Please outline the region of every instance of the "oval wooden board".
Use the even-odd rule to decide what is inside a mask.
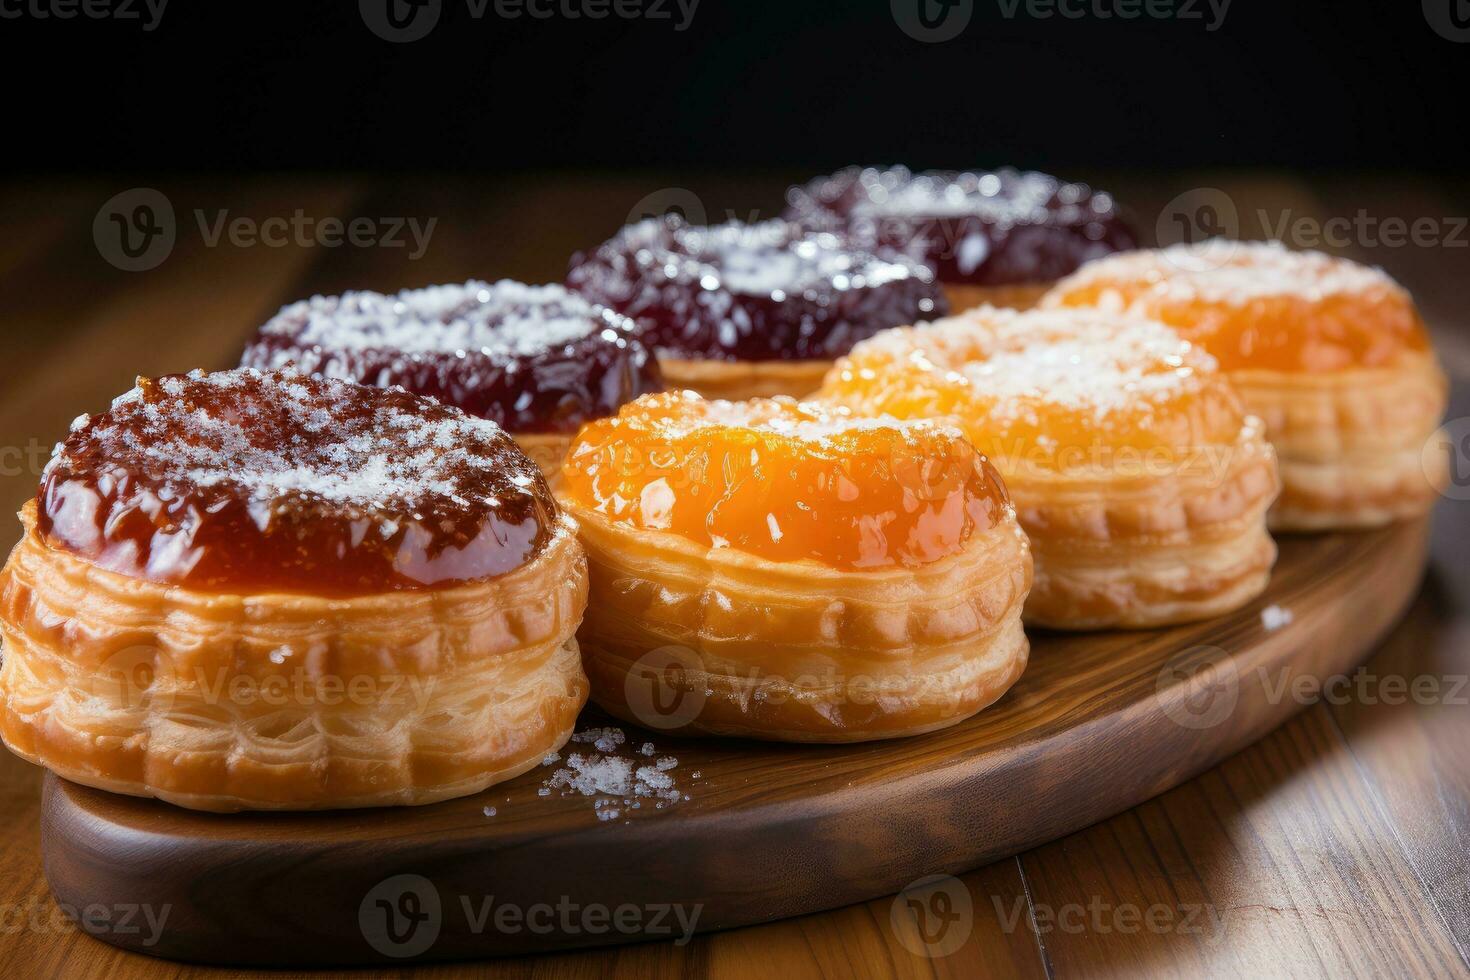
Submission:
[[[1302,706],[1289,681],[1352,671],[1398,618],[1418,588],[1426,555],[1426,521],[1366,534],[1286,538],[1268,594],[1230,617],[1167,630],[1073,635],[1036,633],[1026,676],[1000,702],[958,727],[908,740],[833,747],[647,738],[680,761],[676,773],[690,798],[665,809],[625,809],[618,820],[599,821],[590,798],[536,792],[549,770],[538,770],[477,796],[426,807],[310,814],[206,815],[47,779],[42,830],[45,868],[56,899],[80,910],[89,905],[143,907],[168,917],[155,943],[150,928],[104,933],[106,941],[168,958],[247,965],[308,965],[404,962],[393,957],[468,958],[680,934],[673,903],[705,929],[730,927],[830,908],[896,892],[923,875],[969,869],[1090,825],[1169,789],[1262,736]],[[630,906],[621,931],[579,910]],[[1267,630],[1261,611],[1273,604],[1291,612],[1291,622]],[[494,918],[502,905],[521,910],[531,921]]]

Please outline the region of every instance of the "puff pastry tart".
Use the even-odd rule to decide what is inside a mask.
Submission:
[[[1013,311],[984,308],[927,325],[888,332],[858,346],[830,375],[821,396],[862,413],[953,420],[1002,472],[1034,552],[1037,578],[1025,611],[1028,622],[1058,628],[1149,627],[1204,618],[1238,607],[1264,590],[1277,551],[1265,527],[1265,513],[1277,491],[1275,461],[1259,420],[1249,415],[1210,357],[1161,324],[1089,311]]]
[[[1045,174],[1012,170],[914,173],[903,167],[884,169],[853,167],[789,190],[787,217],[813,229],[842,230],[864,245],[895,247],[934,268],[955,313],[982,305],[1030,308],[1055,281],[1091,259],[1136,247],[1136,237],[1109,194],[1079,183],[1065,183]]]
[[[572,436],[583,422],[613,413],[621,404],[644,393],[663,390],[656,362],[635,336],[632,321],[556,285],[532,286],[505,279],[494,284],[478,281],[403,291],[391,296],[360,290],[337,296],[319,296],[287,306],[261,328],[244,352],[241,365],[268,371],[292,364],[309,373],[379,386],[397,385],[499,423],[551,479],[557,474]]]
[[[928,267],[890,250],[857,248],[836,232],[809,233],[789,222],[729,223],[712,227],[690,226],[674,215],[633,224],[590,253],[574,256],[567,284],[593,300],[636,319],[646,342],[655,347],[668,386],[695,390],[709,397],[737,398],[808,394],[816,388],[834,359],[860,340],[881,330],[946,313],[943,295]]]
[[[852,419],[844,413],[783,398],[731,404],[683,392],[645,397],[583,430],[569,455],[561,500],[581,525],[592,579],[589,611],[580,635],[594,699],[614,715],[655,728],[792,741],[843,742],[910,735],[954,724],[996,700],[1019,677],[1029,654],[1019,615],[1031,580],[1030,554],[999,476],[954,429],[928,423]]]
[[[0,733],[12,751],[75,782],[205,810],[328,808],[427,803],[470,793],[529,769],[567,738],[588,691],[574,635],[586,600],[585,560],[571,521],[560,514],[540,473],[497,425],[409,393],[287,373],[236,371],[145,379],[98,417],[80,417],[44,472],[39,495],[23,509],[24,535],[0,574],[0,621],[5,653],[0,679]]]
[[[1447,403],[1447,383],[1410,295],[1381,271],[1315,252],[1294,252],[1274,243],[1214,241],[1105,259],[1089,265],[1057,286],[1044,302],[1051,307],[1095,306],[1109,310],[1125,310],[1163,320],[1214,355],[1252,412],[1262,417],[1280,458],[1283,491],[1270,517],[1274,529],[1293,530],[1372,527],[1426,512],[1437,491],[1435,474],[1426,474],[1420,453],[1439,425]]]

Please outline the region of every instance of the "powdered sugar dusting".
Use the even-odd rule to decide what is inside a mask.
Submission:
[[[1111,282],[1143,283],[1150,301],[1201,301],[1242,305],[1261,297],[1290,296],[1316,301],[1330,295],[1401,288],[1383,271],[1311,250],[1289,250],[1279,242],[1242,242],[1216,238],[1199,243],[1119,254],[1088,263],[1056,287],[1057,298],[1081,287],[1103,286],[1096,305],[1120,313],[1144,298],[1107,288]],[[1047,305],[1055,305],[1059,299],[1050,299]]]
[[[364,389],[346,382],[311,379],[294,371],[264,372],[247,369],[147,380],[115,399],[108,414],[74,429],[75,445],[70,441],[50,465],[76,465],[72,452],[85,445],[112,447],[109,453],[162,479],[202,489],[227,485],[266,507],[285,497],[301,497],[367,509],[404,510],[432,498],[461,505],[497,503],[504,489],[477,479],[487,471],[516,467],[517,459],[505,455],[506,436],[496,424],[396,390],[382,394],[366,416],[344,419],[342,403]],[[230,393],[239,397],[205,408],[201,400]],[[528,479],[533,463],[522,466]]]
[[[1025,404],[1039,402],[1102,416],[1145,400],[1159,403],[1199,388],[1201,372],[1213,373],[1215,360],[1159,322],[1083,309],[1022,312],[984,308],[959,316],[874,338],[854,352],[860,362],[863,351],[884,351],[945,373],[948,381],[969,386],[996,403],[991,413],[998,418],[1027,410]]]
[[[146,379],[69,434],[47,467],[38,492],[38,529],[50,540],[118,574],[224,592],[280,591],[346,595],[453,585],[493,577],[520,567],[569,530],[560,519],[549,489],[536,466],[496,424],[397,388],[382,389],[288,372],[247,369]]]
[[[699,410],[661,417],[656,425],[661,438],[674,439],[712,428],[757,428],[817,449],[828,449],[840,436],[856,433],[889,432],[902,439],[939,436],[956,439],[965,438],[960,430],[945,423],[924,419],[905,420],[888,415],[864,416],[855,414],[845,407],[831,406],[818,402],[802,402],[783,396],[771,399],[736,402],[721,400],[705,400],[689,392],[652,396],[659,399],[682,399],[699,404]]]
[[[1080,224],[1101,215],[1111,215],[1115,209],[1111,196],[1082,184],[1066,183],[1044,173],[1006,168],[995,171],[931,172],[915,174],[903,166],[888,169],[853,167],[788,190],[787,197],[794,214],[807,218],[816,210],[832,210],[854,218],[977,217],[990,224],[1003,227],[1026,224]]]
[[[667,278],[697,282],[706,291],[725,289],[740,295],[788,297],[814,290],[841,291],[874,287],[929,274],[927,270],[895,256],[885,257],[853,250],[833,234],[820,233],[803,234],[795,225],[777,220],[748,224],[736,221],[708,227],[681,226],[671,235],[667,220],[647,219],[624,228],[615,241],[636,254],[642,251],[653,253],[672,248],[663,271]]]
[[[596,330],[625,325],[627,320],[558,285],[533,286],[505,279],[494,284],[473,280],[460,284],[433,286],[386,295],[369,291],[350,291],[339,296],[317,296],[285,307],[261,329],[262,334],[289,337],[297,348],[315,346],[331,351],[391,350],[404,353],[481,351],[493,355],[527,357],[583,339]],[[273,351],[275,368],[298,356],[292,348]]]

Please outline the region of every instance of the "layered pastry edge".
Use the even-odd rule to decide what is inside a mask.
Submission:
[[[0,573],[0,625],[6,654],[0,672],[0,734],[13,751],[76,782],[204,810],[336,808],[427,803],[472,793],[526,770],[565,741],[587,696],[587,685],[574,635],[586,601],[586,564],[573,520],[558,512],[531,464],[495,424],[471,419],[468,469],[419,470],[433,499],[519,488],[548,502],[498,525],[489,511],[427,546],[405,520],[447,513],[388,478],[353,427],[378,422],[429,439],[456,431],[463,414],[402,392],[244,370],[148,380],[97,418],[82,417],[47,469],[45,500],[75,512],[48,534],[36,499],[20,512],[25,534]],[[447,578],[416,584],[367,572],[347,591],[329,571],[332,562],[364,569],[352,548],[385,549],[396,567],[434,570],[421,549],[452,548],[463,544]],[[272,564],[294,549],[319,549],[315,589]],[[322,443],[270,450],[279,435],[293,444],[319,423],[331,430]],[[500,465],[473,453],[488,453],[512,470],[479,484],[476,469]],[[286,486],[285,496],[251,497],[262,486]],[[155,535],[151,543],[127,528],[140,519]],[[264,468],[248,476],[230,469],[237,460]],[[234,517],[244,519],[259,537],[232,531]],[[290,403],[263,409],[268,390]],[[525,551],[528,520],[535,522],[534,550]],[[458,461],[458,447],[427,450]],[[342,520],[341,537],[319,536]],[[93,519],[102,538],[81,534]],[[490,531],[500,543],[474,547]],[[96,555],[76,543],[91,539]]]
[[[968,432],[978,448],[989,451],[992,440],[1010,443],[1012,451],[988,452],[1004,479],[1036,560],[1036,581],[1025,608],[1027,623],[1059,629],[1145,628],[1204,619],[1237,608],[1264,590],[1277,554],[1264,517],[1280,488],[1276,458],[1259,419],[1246,414],[1219,375],[1205,378],[1222,407],[1234,406],[1236,425],[1202,445],[1155,450],[1113,445],[1098,430],[1088,437],[1121,461],[1095,465],[1039,465],[1028,457],[1041,446],[994,433],[982,399],[1008,400],[964,376],[965,364],[947,358],[997,326],[1023,338],[1020,347],[1005,352],[1027,358],[1048,345],[1039,339],[1029,348],[1030,325],[1067,330],[1069,320],[1104,331],[1110,318],[1088,312],[1054,314],[982,308],[929,324],[892,331],[862,345],[835,366],[817,397],[867,415],[893,412],[908,417],[904,399],[916,391],[924,405],[937,396],[962,397],[973,386],[981,400],[970,418],[961,400],[943,417]],[[1162,325],[1129,318],[1117,327],[1151,331],[1187,350],[1188,345]],[[1041,426],[1037,431],[1052,445],[1049,454],[1065,459],[1071,447]],[[1180,365],[1213,376],[1213,361],[1196,353]],[[1084,372],[1087,365],[1078,363],[1069,373]],[[1203,423],[1189,423],[1192,432],[1204,429]],[[1051,395],[1034,392],[1043,405]]]
[[[564,520],[542,555],[513,573],[483,582],[424,592],[398,591],[345,599],[279,593],[256,595],[214,594],[117,575],[43,542],[35,528],[34,501],[21,512],[27,532],[0,574],[0,623],[6,653],[0,675],[0,732],[10,750],[76,783],[204,810],[345,808],[429,803],[477,792],[535,766],[568,738],[588,693],[574,634],[586,596],[586,567],[571,522]]]
[[[1279,460],[1283,490],[1268,519],[1275,531],[1367,530],[1427,513],[1444,483],[1443,461],[1424,455],[1448,404],[1448,382],[1410,294],[1381,270],[1317,252],[1288,250],[1277,242],[1241,242],[1213,239],[1195,244],[1135,252],[1094,261],[1058,284],[1041,302],[1048,309],[1096,307],[1158,317],[1220,358],[1223,370],[1252,412],[1262,418]]]
[[[684,732],[794,741],[843,742],[907,736],[955,724],[993,702],[1019,678],[1030,650],[1019,617],[1032,578],[1030,546],[1005,502],[938,559],[857,569],[809,557],[778,560],[735,545],[696,539],[678,531],[641,527],[607,515],[578,491],[579,481],[569,476],[558,497],[578,522],[588,554],[592,596],[580,636],[595,701],[618,718],[648,725],[648,702],[636,690],[649,653],[677,660],[676,699],[697,698],[699,711],[676,726]],[[572,472],[580,460],[575,447],[566,468]]]

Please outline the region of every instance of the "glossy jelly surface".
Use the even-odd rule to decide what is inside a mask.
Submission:
[[[830,360],[847,352],[856,342],[884,329],[929,319],[948,311],[942,291],[928,267],[889,250],[855,248],[841,234],[808,232],[786,222],[730,223],[709,227],[690,226],[674,215],[633,224],[591,252],[574,256],[566,284],[594,301],[622,312],[638,321],[644,339],[665,356],[733,361]]]
[[[496,422],[513,433],[573,433],[583,422],[613,413],[626,401],[663,388],[655,360],[634,335],[633,321],[555,285],[533,286],[505,280],[493,284],[476,281],[404,291],[392,296],[359,290],[338,296],[320,296],[288,306],[262,327],[242,356],[242,365],[269,371],[293,363],[305,372],[385,387],[397,385]]]
[[[974,532],[992,527],[1011,511],[1000,475],[951,427],[925,422],[854,418],[843,410],[781,398],[739,402],[707,401],[688,391],[646,397],[623,408],[617,417],[595,422],[583,430],[564,464],[565,489],[571,499],[617,522],[644,529],[673,532],[704,546],[738,549],[773,561],[811,560],[846,570],[920,566],[960,552]]]
[[[48,542],[119,574],[206,591],[235,593],[294,592],[343,596],[456,584],[498,576],[532,561],[553,535],[557,509],[541,474],[497,425],[399,389],[377,389],[298,373],[238,370],[143,379],[101,415],[79,417],[44,472],[39,492],[39,530]]]
[[[1079,183],[1066,183],[1045,174],[1012,170],[914,173],[903,167],[884,169],[854,167],[788,190],[788,218],[815,229],[843,229],[861,243],[897,248],[933,267],[942,283],[1001,286],[1050,282],[1068,274],[1089,260],[1137,247],[1137,239],[1109,194]]]
[[[1381,271],[1317,252],[1288,250],[1277,243],[1217,241],[1132,253],[1095,262],[1057,285],[1042,302],[1049,307],[1092,307],[1147,316],[1169,324],[1213,354],[1225,371],[1256,369],[1310,372],[1390,365],[1403,351],[1428,349],[1429,337],[1409,294]]]
[[[985,308],[913,329],[893,331],[861,345],[831,371],[818,397],[863,413],[885,413],[902,418],[948,418],[965,429],[972,442],[1007,474],[1027,465],[1060,471],[1092,465],[1111,468],[1124,462],[1117,450],[1137,451],[1128,458],[1175,461],[1203,447],[1233,446],[1245,420],[1243,405],[1210,356],[1160,323],[1088,310],[1019,312]]]

